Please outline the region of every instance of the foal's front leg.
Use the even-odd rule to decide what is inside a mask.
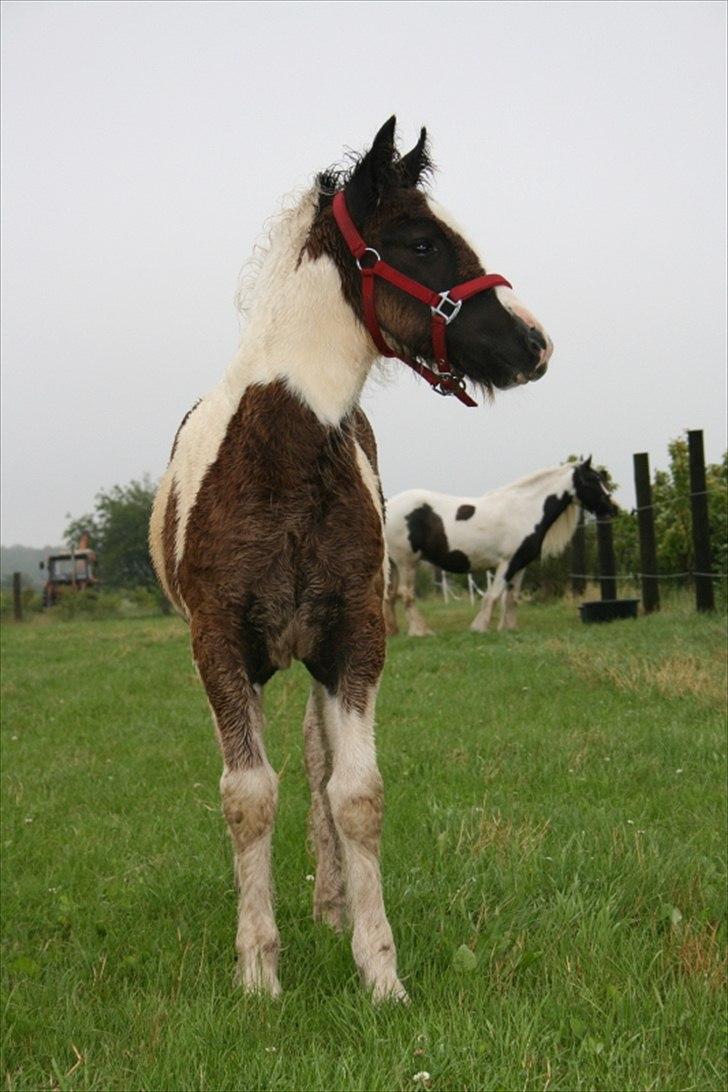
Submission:
[[[374,1000],[407,1000],[407,994],[397,976],[395,944],[383,903],[379,862],[379,856],[383,806],[383,786],[376,759],[374,735],[374,710],[377,686],[362,687],[355,702],[349,697],[351,680],[345,680],[335,695],[325,693],[323,700],[325,725],[332,752],[332,773],[326,789],[331,812],[342,849],[348,909],[353,930],[352,951],[364,985],[372,991]]]
[[[208,621],[198,626],[194,619],[191,626],[194,657],[209,699],[218,733],[224,764],[220,785],[222,806],[233,844],[238,895],[238,921],[236,939],[237,964],[235,982],[249,992],[264,992],[274,997],[281,993],[276,971],[280,942],[274,916],[271,871],[271,840],[277,804],[277,777],[267,758],[262,740],[263,718],[259,689],[250,683],[236,634],[216,629]]]
[[[332,757],[324,722],[324,691],[322,685],[313,682],[304,720],[304,750],[306,770],[311,792],[311,807],[309,819],[310,834],[316,858],[313,918],[330,924],[338,933],[345,923],[345,894],[342,864],[342,850],[333,819],[326,787],[332,773]]]

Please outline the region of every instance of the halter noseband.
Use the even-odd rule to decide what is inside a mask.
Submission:
[[[466,391],[464,381],[449,362],[447,357],[446,328],[459,314],[463,302],[474,295],[498,286],[513,287],[505,278],[497,274],[483,275],[457,285],[443,292],[437,292],[403,274],[383,260],[375,249],[366,244],[351,219],[343,191],[338,191],[333,198],[333,215],[338,226],[362,276],[362,299],[365,324],[381,356],[399,358],[428,382],[438,394],[453,395],[468,407],[478,405]],[[375,277],[380,277],[431,308],[431,337],[435,360],[434,370],[421,361],[391,350],[385,341],[375,311]]]

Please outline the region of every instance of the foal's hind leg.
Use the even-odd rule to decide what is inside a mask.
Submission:
[[[277,971],[279,936],[274,917],[270,860],[272,834],[277,802],[277,777],[267,759],[262,740],[263,718],[259,691],[251,682],[247,673],[238,635],[205,619],[203,624],[194,619],[191,623],[193,654],[210,702],[218,732],[224,763],[220,786],[223,810],[233,843],[238,894],[237,958],[236,983],[250,992],[264,992],[276,997],[280,992]]]
[[[332,770],[331,750],[325,730],[323,706],[324,694],[321,685],[314,682],[308,703],[304,723],[304,753],[312,800],[309,821],[310,834],[316,857],[316,871],[314,891],[314,920],[322,920],[340,932],[345,922],[345,894],[342,867],[342,850],[331,812],[331,808],[326,789]]]
[[[351,680],[346,680],[335,695],[326,693],[323,703],[326,728],[333,754],[333,767],[327,790],[332,815],[342,848],[348,908],[353,929],[352,951],[364,985],[372,991],[374,1000],[407,1000],[407,994],[397,975],[395,944],[383,903],[379,862],[379,855],[383,805],[383,787],[376,760],[374,736],[374,708],[377,685],[362,685],[355,704],[347,694]]]

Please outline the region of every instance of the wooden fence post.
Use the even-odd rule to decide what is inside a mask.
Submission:
[[[571,578],[572,593],[576,596],[582,596],[586,589],[586,541],[584,521],[584,509],[579,505],[579,514],[577,527],[572,540],[571,558],[572,580]]]
[[[18,572],[14,572],[12,578],[13,600],[13,612],[15,621],[21,622],[23,618],[21,590],[21,574]]]
[[[614,551],[612,523],[610,519],[597,519],[597,533],[601,596],[602,600],[617,600],[616,565]]]
[[[640,559],[642,598],[645,614],[658,610],[660,606],[659,586],[657,578],[657,562],[655,529],[648,453],[633,453],[633,459],[640,546]]]
[[[705,468],[703,434],[702,430],[689,430],[688,435],[692,525],[694,557],[696,604],[698,611],[711,611],[715,609],[713,584]]]

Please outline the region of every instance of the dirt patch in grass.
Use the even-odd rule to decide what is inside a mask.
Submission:
[[[723,656],[718,651],[700,657],[692,653],[673,652],[657,660],[638,655],[626,660],[623,653],[612,655],[607,652],[596,652],[591,648],[578,648],[563,640],[556,638],[547,642],[547,649],[566,659],[579,676],[590,682],[607,680],[619,690],[635,693],[643,692],[647,688],[654,688],[664,697],[680,699],[688,698],[716,708],[724,708],[726,699],[726,668]]]
[[[724,945],[719,938],[719,926],[715,923],[709,923],[699,928],[688,925],[676,927],[673,931],[667,944],[667,960],[670,967],[683,977],[691,979],[700,979],[712,992],[724,991],[728,982],[728,957]]]
[[[548,819],[542,822],[530,821],[515,824],[511,819],[506,819],[498,812],[488,812],[478,809],[469,819],[463,821],[458,839],[457,850],[466,849],[475,857],[487,852],[506,855],[514,853],[520,858],[527,857],[543,843],[550,826]]]

